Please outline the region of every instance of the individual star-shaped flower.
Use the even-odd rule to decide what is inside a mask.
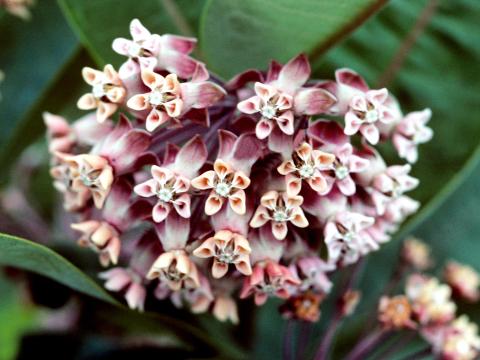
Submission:
[[[205,204],[205,214],[212,215],[216,213],[220,210],[227,199],[232,210],[241,215],[246,212],[245,190],[250,184],[250,179],[241,171],[234,170],[231,166],[220,159],[217,159],[214,164],[214,170],[207,171],[191,181],[192,186],[200,190],[212,189]]]
[[[168,168],[152,165],[151,170],[152,178],[134,187],[134,192],[143,197],[149,197],[156,196],[158,200],[152,211],[153,220],[156,222],[161,222],[167,217],[172,208],[181,216],[188,219],[191,215],[190,210],[190,195],[187,193],[190,186],[190,180],[179,174],[177,174]]]
[[[224,90],[219,86],[210,81],[194,81],[182,83],[178,81],[177,75],[173,74],[169,74],[165,77],[150,70],[144,69],[141,74],[142,81],[151,91],[147,93],[135,95],[128,100],[127,106],[136,111],[146,110],[150,111],[146,120],[146,130],[153,131],[161,125],[171,120],[177,125],[180,125],[180,118],[192,109],[202,109],[207,108],[221,99],[225,94]]]
[[[93,87],[91,93],[84,94],[78,101],[77,104],[78,108],[85,110],[97,109],[97,120],[102,123],[108,118],[115,113],[119,105],[123,102],[126,92],[121,80],[112,65],[106,65],[103,71],[104,72],[87,67],[82,68],[82,76],[86,83]]]
[[[373,145],[377,144],[380,138],[380,134],[379,130],[375,124],[379,122],[387,124],[394,120],[389,109],[385,104],[388,98],[388,90],[384,88],[379,90],[369,90],[365,93],[356,95],[351,99],[347,113],[345,115],[345,134],[350,136],[360,132],[367,141]]]
[[[294,115],[313,115],[323,113],[335,103],[335,97],[330,93],[323,89],[303,86],[307,81],[311,72],[310,65],[305,55],[300,55],[290,60],[286,65],[279,69],[270,72],[264,83],[260,82],[256,82],[254,87],[256,95],[238,103],[237,107],[239,111],[248,114],[260,114],[260,119],[256,126],[256,134],[259,139],[264,139],[270,136],[276,125],[285,135],[292,135],[294,131]]]
[[[249,255],[251,251],[248,240],[242,235],[226,230],[223,230],[216,232],[214,236],[207,239],[193,252],[194,255],[201,258],[208,258],[213,257],[212,274],[214,278],[222,278],[227,272],[230,264],[234,264],[237,270],[244,275],[251,275],[252,271],[250,264]]]
[[[312,189],[321,194],[328,192],[328,186],[323,171],[331,168],[335,159],[335,155],[319,150],[313,149],[310,144],[303,142],[293,153],[291,159],[283,162],[277,169],[279,173],[286,176],[286,183],[287,193],[291,196],[297,195],[301,191],[302,181],[306,181]]]
[[[304,228],[308,226],[308,221],[305,216],[301,207],[303,201],[303,197],[298,195],[291,196],[286,193],[281,193],[272,190],[263,195],[261,199],[261,203],[257,209],[250,223],[251,227],[257,228],[262,226],[268,222],[271,222],[271,230],[274,236],[278,240],[284,240],[288,232],[288,227],[287,225],[289,222],[298,227]]]
[[[404,158],[410,163],[415,163],[418,158],[418,145],[430,141],[433,136],[433,130],[426,126],[426,124],[431,118],[431,109],[424,109],[426,110],[409,113],[405,116],[396,127],[392,137],[392,140],[400,158]]]

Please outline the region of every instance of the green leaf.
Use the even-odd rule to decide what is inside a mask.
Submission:
[[[264,69],[272,59],[284,62],[301,52],[306,52],[313,56],[317,57],[364,21],[386,2],[382,0],[352,0],[330,1],[306,0],[208,0],[202,20],[201,37],[202,50],[211,69],[226,77],[230,77],[236,73],[251,67]]]
[[[21,337],[24,332],[33,328],[37,325],[38,319],[36,309],[29,304],[17,300],[20,295],[20,289],[16,288],[12,283],[0,275],[0,345],[0,359],[15,359],[20,342]]]
[[[65,285],[70,288],[115,306],[125,309],[122,305],[93,280],[74,265],[57,253],[42,245],[10,235],[0,233],[0,265],[10,266],[40,274]],[[218,343],[198,328],[171,317],[155,313],[147,313],[143,315],[156,322],[161,332],[168,331],[189,344],[193,346],[205,347],[214,353],[222,354],[230,358],[242,358],[243,354],[237,348],[228,346],[226,342]],[[138,314],[132,314],[131,317],[138,317]]]
[[[56,74],[64,62],[71,57],[76,48],[77,42],[74,35],[70,30],[59,9],[54,1],[39,1],[32,9],[32,21],[23,21],[9,14],[4,14],[0,20],[0,43],[2,47],[2,55],[0,59],[0,68],[5,74],[5,79],[0,86],[2,97],[0,104],[0,152],[3,152],[3,147],[15,129],[19,121],[24,117],[30,107],[41,95],[48,85],[51,78]],[[41,118],[32,120],[42,122]]]
[[[420,146],[420,160],[413,166],[413,174],[421,180],[420,187],[411,195],[424,203],[433,198],[464,165],[479,143],[480,135],[480,122],[474,119],[480,108],[477,95],[480,91],[480,83],[474,80],[480,58],[480,40],[474,31],[480,11],[480,4],[469,0],[461,0],[453,2],[439,2],[428,25],[408,53],[404,63],[394,80],[388,87],[398,98],[405,112],[424,109],[429,106],[434,114],[429,124],[434,130],[434,138],[430,143]],[[345,66],[350,67],[366,77],[372,87],[390,64],[394,56],[429,1],[407,1],[397,0],[392,2],[371,21],[367,23],[349,39],[331,52],[315,66],[319,75],[331,77],[336,68]],[[397,163],[405,163],[397,158],[391,158]]]
[[[37,273],[50,278],[73,289],[85,294],[104,301],[114,305],[120,306],[119,302],[109,295],[106,291],[80,270],[60,255],[46,247],[30,241],[9,235],[0,233],[0,264],[10,266]]]
[[[129,24],[132,19],[137,18],[153,33],[170,33],[186,35],[182,26],[177,19],[171,17],[172,7],[174,12],[183,19],[191,29],[195,28],[204,0],[182,0],[144,1],[140,3],[133,1],[99,0],[58,0],[66,17],[82,43],[88,50],[97,63],[101,65],[108,63],[119,65],[124,58],[113,51],[111,45],[114,39],[118,37],[131,38],[129,31]]]

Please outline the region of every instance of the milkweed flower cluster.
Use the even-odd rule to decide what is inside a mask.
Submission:
[[[358,74],[348,68],[336,71],[334,80],[312,80],[309,62],[302,54],[282,65],[272,60],[267,71],[249,70],[224,83],[210,74],[205,65],[191,56],[197,39],[171,35],[154,35],[137,20],[130,23],[131,39],[118,38],[113,41],[113,50],[127,59],[117,71],[111,64],[99,69],[85,68],[81,74],[90,88],[78,101],[78,108],[88,111],[84,117],[72,123],[57,115],[45,113],[54,186],[63,196],[65,210],[75,213],[78,219],[71,227],[79,233],[79,244],[96,251],[102,265],[112,267],[101,274],[107,289],[122,294],[131,308],[143,309],[147,296],[170,300],[177,306],[185,306],[195,313],[210,311],[220,320],[238,321],[237,300],[251,297],[260,306],[270,297],[285,299],[285,315],[311,321],[318,320],[320,303],[332,287],[329,274],[378,249],[407,217],[418,210],[419,203],[406,194],[419,184],[410,174],[411,166],[417,159],[417,146],[431,139],[432,133],[426,124],[430,116],[429,109],[404,115],[394,97],[385,89],[370,89]],[[388,164],[374,146],[389,140],[405,163]]]
[[[466,315],[456,316],[457,306],[454,300],[473,302],[479,301],[479,274],[471,267],[454,262],[448,262],[444,270],[444,276],[446,283],[441,283],[439,279],[419,272],[424,269],[423,264],[432,262],[428,255],[429,250],[427,245],[417,239],[411,239],[404,243],[403,254],[410,254],[403,257],[403,262],[414,272],[406,277],[404,294],[393,296],[383,296],[380,300],[378,311],[378,318],[384,329],[393,330],[409,329],[417,331],[431,346],[432,352],[440,358],[450,360],[465,360],[476,359],[480,351],[480,338],[477,325],[470,321]]]

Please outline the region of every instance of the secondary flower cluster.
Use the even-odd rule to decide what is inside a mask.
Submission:
[[[238,322],[237,299],[253,296],[256,304],[261,306],[270,296],[285,299],[292,316],[311,321],[318,319],[320,302],[332,286],[328,274],[339,268],[355,262],[387,241],[403,220],[418,209],[419,203],[405,194],[419,184],[410,174],[411,164],[388,164],[373,146],[390,140],[401,158],[412,164],[418,159],[417,146],[432,138],[432,131],[425,125],[430,117],[429,109],[403,115],[395,98],[385,89],[370,89],[359,75],[348,69],[337,70],[334,81],[310,80],[311,71],[307,57],[299,55],[284,65],[272,61],[267,71],[249,70],[224,83],[209,74],[204,64],[191,57],[197,39],[176,36],[152,34],[136,19],[130,25],[132,39],[114,39],[113,50],[127,58],[118,71],[110,64],[99,70],[84,67],[82,75],[91,90],[77,101],[80,109],[93,111],[71,124],[58,115],[45,114],[55,187],[63,194],[65,210],[76,213],[78,221],[71,226],[80,233],[79,244],[97,251],[102,265],[114,267],[101,274],[107,289],[122,293],[131,308],[143,309],[146,295],[162,300],[168,298],[177,306],[187,306],[194,312],[212,311],[218,319]]]
[[[457,307],[453,299],[469,302],[477,302],[480,298],[479,288],[480,282],[480,275],[471,267],[453,262],[448,262],[444,271],[444,278],[447,284],[442,284],[438,279],[418,272],[428,268],[427,264],[431,263],[428,246],[414,238],[405,243],[403,251],[403,258],[406,264],[415,272],[409,275],[406,280],[404,295],[398,295],[391,297],[383,296],[380,301],[378,312],[380,321],[385,329],[415,329],[430,344],[433,352],[443,359],[452,360],[467,360],[477,358],[480,350],[480,338],[477,325],[471,322],[466,315],[456,316]]]

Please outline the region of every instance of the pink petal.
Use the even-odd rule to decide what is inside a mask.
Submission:
[[[175,168],[181,173],[190,178],[202,167],[206,160],[208,155],[207,149],[205,143],[199,135],[196,135],[182,147],[177,156],[175,162]]]
[[[296,114],[307,115],[314,115],[324,113],[336,102],[336,98],[332,94],[327,91],[323,89],[317,88],[307,88],[299,91],[296,95],[294,99],[294,106]]]
[[[338,69],[335,73],[335,77],[337,82],[345,85],[353,87],[363,92],[367,92],[369,88],[364,79],[354,71],[347,68]]]
[[[341,180],[337,180],[337,185],[339,189],[345,196],[350,196],[356,193],[356,187],[355,183],[351,177],[352,176],[348,176]]]
[[[233,151],[236,141],[238,137],[233,133],[229,131],[222,129],[218,131],[219,143],[218,158],[224,159],[229,157]]]
[[[226,93],[219,85],[206,81],[194,83],[192,82],[182,83],[181,86],[182,98],[184,101],[184,105],[186,109],[195,108],[199,109],[202,108],[210,107],[224,97]]]
[[[292,135],[294,132],[293,121],[294,117],[293,112],[289,111],[287,111],[279,116],[276,120],[279,127],[282,131],[284,133],[288,135]]]
[[[292,59],[285,65],[283,67],[278,76],[278,82],[281,89],[287,93],[292,94],[305,83],[308,79],[310,75],[311,71],[310,65],[306,55],[302,54]]]
[[[132,283],[128,289],[125,295],[125,298],[130,309],[137,309],[141,311],[145,310],[144,309],[144,304],[146,296],[146,289],[141,285],[136,283]]]
[[[345,125],[344,132],[345,134],[350,136],[355,134],[356,133],[357,133],[360,128],[361,124],[361,122],[356,115],[349,111],[349,112],[346,113],[345,118]]]
[[[190,205],[190,195],[188,194],[182,194],[181,196],[176,199],[173,203],[173,205],[178,214],[184,218],[190,218],[191,214]]]
[[[166,34],[161,37],[161,41],[162,45],[166,47],[170,50],[174,50],[184,54],[188,54],[192,52],[195,47],[197,43],[197,39],[189,37],[180,36],[174,35]]]

